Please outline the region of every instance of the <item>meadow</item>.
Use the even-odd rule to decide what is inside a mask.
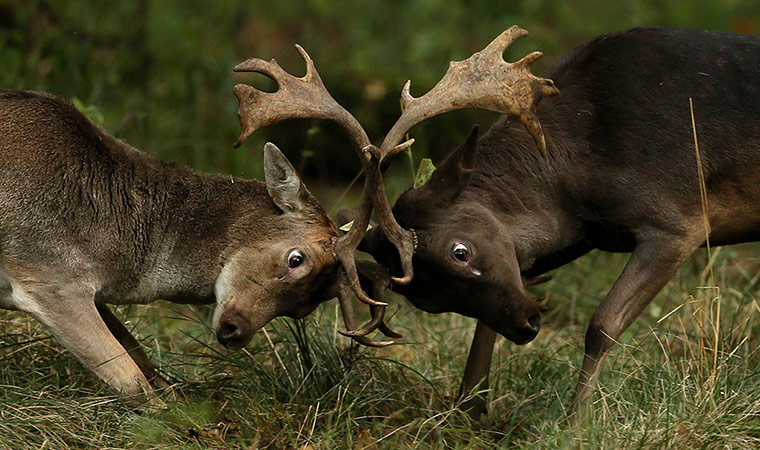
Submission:
[[[405,336],[395,345],[381,349],[362,348],[336,332],[341,323],[336,301],[326,303],[304,320],[275,319],[241,352],[221,347],[209,327],[212,307],[192,307],[163,303],[114,309],[143,344],[170,388],[158,394],[166,406],[158,408],[128,406],[112,394],[35,321],[21,313],[0,311],[0,449],[409,449],[564,448],[581,449],[760,448],[760,356],[758,350],[760,275],[760,245],[744,245],[699,250],[622,337],[611,353],[591,396],[572,420],[567,414],[582,358],[585,327],[595,308],[621,271],[629,255],[594,252],[554,272],[552,280],[530,289],[549,296],[541,334],[524,347],[499,340],[494,355],[486,416],[474,421],[458,408],[457,392],[475,324],[474,320],[451,314],[429,315],[415,309],[401,297],[391,297],[389,325]],[[261,148],[268,139],[286,152],[315,194],[333,214],[339,206],[355,207],[356,187],[343,194],[360,167],[339,128],[317,121],[290,121],[259,132],[240,151],[230,148],[238,132],[232,83],[249,82],[273,90],[263,79],[233,76],[230,68],[247,57],[277,58],[285,68],[299,75],[304,68],[292,45],[299,42],[310,52],[329,91],[362,122],[371,138],[379,140],[398,115],[398,91],[411,78],[415,96],[434,85],[449,60],[467,57],[509,26],[516,23],[532,32],[505,53],[511,62],[538,48],[547,55],[533,69],[538,74],[579,41],[600,33],[638,25],[684,26],[756,34],[760,23],[760,5],[754,0],[710,1],[650,0],[611,2],[580,0],[473,1],[367,2],[283,1],[218,2],[138,0],[127,2],[0,0],[0,88],[46,90],[69,98],[92,119],[120,138],[159,158],[178,161],[197,169],[262,179]],[[411,184],[414,168],[424,156],[439,161],[456,146],[475,122],[485,127],[495,119],[494,114],[465,111],[446,115],[414,130],[416,141],[411,160],[396,162],[386,178],[392,198]]]
[[[548,293],[550,310],[538,338],[523,347],[500,340],[494,355],[487,415],[475,422],[457,408],[456,394],[474,325],[473,320],[452,314],[430,315],[417,311],[401,298],[393,298],[391,325],[405,335],[397,345],[378,350],[358,346],[338,334],[339,319],[336,301],[325,304],[305,320],[277,319],[260,332],[244,351],[232,352],[219,345],[208,327],[210,309],[166,304],[124,308],[118,311],[141,341],[172,389],[161,393],[165,408],[133,408],[103,390],[103,385],[33,321],[20,313],[2,312],[0,383],[0,447],[12,449],[67,448],[133,449],[193,448],[376,449],[389,448],[471,449],[494,448],[756,448],[760,443],[760,382],[758,363],[758,286],[760,262],[756,244],[713,249],[709,260],[705,252],[694,256],[624,336],[610,356],[598,383],[577,417],[569,421],[567,413],[582,355],[584,325],[625,262],[627,255],[595,253],[558,270],[553,279],[535,290]]]

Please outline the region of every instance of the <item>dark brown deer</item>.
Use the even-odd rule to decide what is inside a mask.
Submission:
[[[531,340],[539,330],[538,299],[525,290],[526,280],[557,268],[595,249],[632,254],[622,273],[594,313],[586,333],[585,353],[575,400],[583,398],[607,351],[693,252],[708,240],[714,246],[760,239],[760,186],[755,178],[760,164],[760,39],[753,36],[694,30],[639,28],[593,38],[575,48],[550,68],[545,76],[553,80],[560,94],[535,104],[552,91],[550,84],[540,84],[511,115],[527,126],[527,130],[505,115],[480,139],[475,129],[462,147],[445,159],[426,186],[403,193],[391,211],[400,225],[415,232],[419,242],[413,256],[414,277],[410,284],[392,286],[420,309],[436,313],[452,311],[479,319],[462,387],[465,392],[487,379],[496,332],[521,345]],[[503,71],[502,44],[489,61],[481,61],[451,87],[459,97],[483,102],[475,105],[434,88],[418,116],[426,118],[447,110],[484,104],[501,97],[508,88],[472,89],[473,85]],[[361,246],[395,273],[400,269],[399,256],[375,228],[366,234]],[[693,103],[706,190],[706,218],[701,199],[689,101]],[[392,147],[416,121],[407,121],[386,144]],[[538,122],[545,132],[547,155],[542,157],[535,147],[543,143]],[[483,399],[471,405],[483,412]],[[407,86],[403,98],[410,100]]]
[[[272,144],[266,144],[264,154],[266,183],[197,172],[174,163],[158,161],[111,136],[93,124],[64,99],[45,93],[0,90],[0,307],[24,311],[42,323],[69,351],[123,396],[141,396],[157,374],[142,348],[105,305],[145,303],[158,299],[182,303],[218,303],[212,321],[218,340],[229,348],[241,348],[249,342],[254,332],[277,316],[304,317],[321,302],[339,295],[349,330],[354,329],[349,300],[350,283],[336,257],[337,229],[279,150]],[[373,306],[373,321],[353,338],[367,345],[385,345],[393,341],[377,342],[362,336],[375,328],[395,336],[382,322],[383,302],[364,299]],[[370,281],[387,282],[387,274],[364,262],[358,267]],[[376,288],[378,299],[385,290]],[[240,120],[251,120],[242,112]]]

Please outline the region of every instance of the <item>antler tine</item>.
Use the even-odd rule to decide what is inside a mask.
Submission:
[[[360,284],[355,257],[355,252],[368,227],[372,208],[372,199],[371,195],[372,187],[372,179],[365,175],[365,183],[362,192],[359,203],[358,214],[351,229],[342,237],[336,240],[333,250],[337,259],[341,262],[350,285],[358,299],[364,303],[373,306],[384,306],[387,304],[382,301],[376,301],[372,299],[365,293]],[[367,164],[365,164],[365,174],[367,173]]]
[[[390,276],[387,268],[378,264],[367,261],[357,261],[357,267],[362,277],[370,282],[372,286],[373,296],[381,301],[385,300],[386,291],[390,288]],[[356,329],[347,331],[338,331],[342,334],[349,337],[355,337],[364,336],[378,329],[388,337],[399,338],[402,336],[388,328],[384,321],[385,306],[370,306],[371,316],[371,320],[366,324]]]
[[[370,306],[371,316],[371,320],[364,325],[354,330],[338,330],[339,333],[345,336],[353,338],[365,336],[370,333],[376,330],[380,331],[384,335],[393,339],[397,339],[404,336],[392,330],[384,321],[385,307],[383,306]]]
[[[401,338],[404,336],[389,328],[385,323],[381,323],[378,329],[382,334],[392,339],[396,339]]]
[[[505,50],[518,39],[529,34],[527,30],[523,29],[516,25],[513,25],[491,41],[480,53],[487,55],[491,59],[496,59],[500,58]]]
[[[267,61],[257,58],[251,58],[237,65],[233,70],[237,72],[254,72],[262,74],[274,80],[278,85],[278,90],[271,93],[261,91],[249,85],[239,84],[232,89],[239,102],[238,114],[241,125],[241,134],[233,146],[238,147],[257,130],[279,121],[294,118],[311,118],[333,120],[346,129],[354,144],[366,173],[373,172],[372,154],[377,153],[376,148],[372,146],[365,131],[354,117],[334,100],[325,87],[312,60],[307,53],[300,45],[295,45],[306,66],[306,74],[300,78],[294,76],[285,71],[275,60]],[[343,265],[355,294],[362,302],[376,306],[382,306],[386,303],[372,300],[361,288],[354,262],[354,252],[366,229],[367,223],[336,241],[336,257]],[[365,206],[360,208],[369,221],[372,204],[371,192],[375,184],[365,181],[362,197]]]
[[[412,127],[429,118],[455,109],[474,108],[490,110],[515,117],[523,124],[532,136],[542,154],[546,154],[545,138],[535,112],[536,105],[542,98],[559,93],[552,80],[537,77],[530,72],[530,65],[543,55],[539,52],[534,52],[514,63],[505,62],[502,55],[505,49],[517,39],[528,34],[526,30],[513,25],[497,37],[485,48],[463,61],[451,62],[448,70],[442,79],[425,95],[415,98],[410,94],[410,81],[402,89],[402,101],[405,108],[404,112],[388,134],[380,148],[382,159],[391,158],[400,151],[397,144]]]
[[[388,267],[369,261],[364,260],[357,262],[361,275],[368,279],[371,284],[374,297],[384,302],[385,300],[387,291],[391,288],[391,279]],[[390,329],[384,321],[385,306],[378,307],[370,306],[370,310],[372,318],[371,323],[377,323],[377,325],[373,325],[372,330],[377,329],[386,336],[395,339],[403,336]]]
[[[334,120],[347,130],[355,144],[360,157],[364,155],[363,149],[370,144],[365,131],[354,117],[336,102],[326,89],[309,55],[299,44],[295,46],[306,64],[306,74],[300,78],[293,76],[280,67],[274,59],[268,62],[258,58],[251,58],[235,66],[234,72],[257,72],[270,78],[278,84],[279,89],[273,93],[264,92],[245,84],[236,84],[232,90],[239,102],[238,114],[241,125],[241,133],[234,145],[236,149],[253,133],[259,129],[276,122],[292,118],[313,118]]]
[[[341,308],[343,318],[347,331],[339,330],[340,333],[345,335],[364,345],[374,347],[384,347],[393,344],[394,340],[380,341],[365,337],[371,330],[364,334],[355,335],[352,333],[356,330],[353,310],[353,306],[351,302],[351,288],[346,277],[345,273],[341,273],[342,277],[339,280],[337,287],[337,295]],[[381,316],[380,323],[382,323],[382,315],[384,312],[384,307],[380,306],[375,308],[382,310],[377,314],[373,311],[373,323],[376,315]]]

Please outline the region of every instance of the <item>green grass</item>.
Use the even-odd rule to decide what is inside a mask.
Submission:
[[[358,347],[336,333],[337,307],[332,301],[303,321],[276,319],[244,351],[231,352],[218,345],[208,327],[210,309],[156,303],[146,307],[131,307],[119,310],[148,349],[164,377],[174,384],[171,392],[161,393],[167,407],[160,410],[133,408],[120,402],[39,326],[21,313],[2,313],[0,384],[0,448],[111,448],[148,449],[265,448],[329,449],[440,448],[467,449],[496,448],[756,448],[760,443],[760,381],[757,350],[759,274],[756,244],[713,250],[713,266],[720,297],[710,288],[707,258],[701,250],[624,335],[609,357],[600,379],[576,423],[566,419],[566,409],[575,386],[586,322],[625,262],[627,255],[593,254],[556,272],[554,280],[537,288],[548,292],[550,308],[541,332],[533,343],[519,347],[500,340],[494,356],[488,415],[476,423],[456,409],[455,397],[474,325],[472,320],[453,315],[428,315],[415,310],[402,299],[394,299],[392,325],[405,335],[400,344],[383,350]]]

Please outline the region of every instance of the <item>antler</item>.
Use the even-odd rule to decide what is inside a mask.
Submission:
[[[404,284],[412,279],[411,256],[414,249],[413,233],[400,228],[391,215],[380,168],[381,159],[378,149],[372,145],[365,131],[354,117],[334,100],[325,87],[315,68],[313,61],[301,46],[295,45],[306,64],[306,74],[300,78],[293,76],[280,67],[274,59],[268,62],[254,57],[237,65],[233,70],[237,72],[254,72],[263,74],[278,83],[278,90],[271,93],[264,92],[244,84],[237,84],[232,90],[239,102],[238,114],[241,125],[241,133],[235,144],[236,149],[252,134],[259,129],[281,120],[292,118],[312,118],[333,120],[346,129],[360,157],[365,173],[365,181],[359,204],[359,217],[350,231],[334,242],[334,254],[345,269],[346,283],[361,301],[373,307],[373,322],[379,322],[369,327],[384,329],[395,335],[382,324],[384,301],[373,300],[362,289],[354,257],[355,251],[366,231],[373,207],[379,211],[386,211],[395,226],[388,234],[389,239],[398,246],[403,254],[408,254],[408,263],[404,268],[404,277],[393,281]],[[346,324],[357,336],[365,332],[366,327],[353,331],[353,324]],[[349,314],[353,313],[342,299],[343,310]],[[372,294],[385,298],[384,292]]]
[[[326,89],[316,70],[313,61],[299,44],[296,48],[306,63],[306,74],[300,78],[293,76],[280,67],[274,58],[269,62],[256,58],[251,58],[234,67],[234,72],[256,72],[267,76],[278,83],[279,89],[271,93],[263,92],[246,84],[236,84],[232,90],[239,102],[238,114],[241,125],[241,133],[234,145],[236,149],[257,130],[279,121],[291,118],[313,118],[334,120],[345,128],[360,151],[371,144],[364,130],[355,118],[336,102]]]
[[[485,109],[515,117],[523,124],[532,136],[542,154],[546,155],[546,145],[543,133],[535,111],[536,105],[542,98],[559,93],[552,80],[534,76],[530,71],[530,65],[542,56],[542,52],[533,52],[514,63],[505,62],[502,55],[506,48],[519,38],[528,35],[527,31],[517,26],[512,26],[497,37],[484,49],[463,61],[451,62],[448,70],[444,76],[427,94],[417,98],[412,97],[410,93],[410,80],[405,84],[402,94],[403,113],[384,140],[380,148],[383,159],[389,158],[398,153],[397,144],[412,127],[429,118],[452,110],[470,108]]]
[[[337,288],[337,293],[340,303],[343,317],[347,330],[338,330],[342,334],[351,338],[364,345],[376,347],[382,347],[393,344],[394,340],[379,341],[365,337],[366,335],[376,330],[393,339],[402,337],[391,329],[384,323],[385,306],[370,306],[371,320],[366,324],[358,328],[355,327],[353,311],[350,295],[350,287],[347,279],[343,278],[346,273],[341,273]],[[371,283],[373,295],[376,299],[384,300],[386,292],[390,285],[390,278],[388,269],[383,266],[367,261],[358,261],[357,266],[361,275]]]

